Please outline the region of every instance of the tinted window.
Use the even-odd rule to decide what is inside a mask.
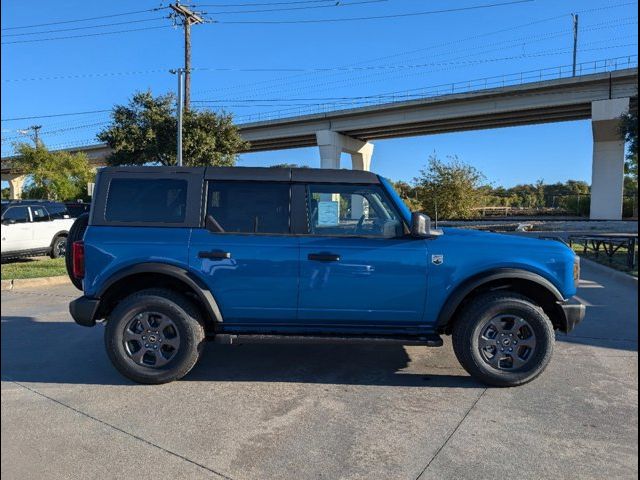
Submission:
[[[225,232],[285,234],[289,232],[289,184],[274,183],[214,182],[209,182],[208,189],[207,214],[211,214]]]
[[[121,222],[152,223],[180,223],[184,221],[186,210],[187,180],[159,179],[114,179],[110,182],[105,211],[105,217],[106,221]]]
[[[309,185],[307,195],[307,210],[310,234],[334,236],[376,236],[389,238],[403,235],[403,226],[399,215],[383,193],[382,189],[376,185],[361,186],[355,185]]]
[[[67,204],[66,209],[68,210],[69,214],[72,218],[76,218],[85,212],[89,212],[90,208],[90,203],[78,203],[76,204]]]
[[[47,209],[52,220],[53,219],[58,219],[71,218],[67,208],[64,204],[59,204],[53,203],[47,205]]]
[[[41,206],[31,206],[30,208],[31,210],[33,221],[36,222],[46,221],[50,220],[50,218],[47,209]]]
[[[8,221],[13,220],[12,224],[13,223],[25,223],[29,221],[29,216],[28,212],[27,207],[24,206],[8,207],[2,217],[2,221]]]

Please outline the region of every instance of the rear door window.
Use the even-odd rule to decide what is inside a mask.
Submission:
[[[48,213],[47,209],[41,206],[31,206],[30,208],[34,223],[35,222],[49,221],[50,219],[49,213]]]
[[[228,182],[210,181],[208,185],[207,204],[207,214],[212,216],[221,227],[225,233],[283,234],[289,233],[290,229],[290,187],[289,183],[265,182]]]
[[[110,222],[151,223],[182,223],[185,219],[187,204],[187,197],[188,181],[180,179],[112,179],[109,186],[105,211],[105,219]]]

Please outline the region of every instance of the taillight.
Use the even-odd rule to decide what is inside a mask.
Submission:
[[[74,277],[80,279],[84,278],[85,273],[84,254],[84,241],[75,241],[72,246],[72,257],[73,273]]]

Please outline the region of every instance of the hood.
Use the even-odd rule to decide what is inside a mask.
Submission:
[[[565,244],[560,241],[547,238],[541,238],[516,234],[498,233],[468,229],[449,227],[445,227],[441,229],[447,237],[461,241],[466,240],[483,243],[488,242],[495,247],[504,246],[529,248],[544,250],[565,255],[570,251],[573,256],[573,251]]]

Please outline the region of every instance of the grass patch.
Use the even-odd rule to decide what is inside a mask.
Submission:
[[[64,258],[52,259],[45,257],[35,258],[19,259],[5,263],[3,262],[1,266],[1,279],[4,280],[38,278],[53,276],[67,275]]]
[[[610,258],[606,253],[601,250],[597,256],[591,249],[584,253],[583,245],[575,244],[573,246],[573,250],[582,257],[637,277],[638,275],[638,268],[637,263],[631,270],[627,264],[627,248],[621,248]],[[638,254],[636,247],[636,259]]]

